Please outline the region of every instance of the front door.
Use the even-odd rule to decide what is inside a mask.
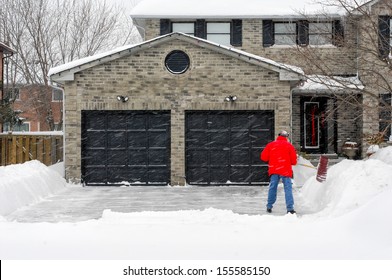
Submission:
[[[328,149],[328,127],[326,119],[326,114],[327,98],[318,98],[302,97],[301,100],[301,143],[302,151],[308,153],[327,153]]]

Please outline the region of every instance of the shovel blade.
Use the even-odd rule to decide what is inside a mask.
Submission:
[[[324,182],[326,179],[327,175],[328,159],[326,156],[322,155],[321,154],[317,170],[316,180],[319,182]]]

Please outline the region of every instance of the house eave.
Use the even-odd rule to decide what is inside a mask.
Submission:
[[[233,47],[229,47],[217,44],[204,39],[199,38],[181,33],[170,33],[136,45],[121,48],[108,53],[95,56],[79,60],[71,63],[69,68],[66,67],[61,70],[56,70],[56,67],[50,70],[48,75],[52,81],[60,83],[62,82],[74,80],[74,74],[87,69],[122,57],[130,55],[166,42],[175,39],[182,40],[226,55],[246,62],[252,64],[257,65],[262,67],[279,73],[280,80],[285,81],[297,81],[302,78],[303,72],[300,68],[280,63],[251,54],[237,49]]]

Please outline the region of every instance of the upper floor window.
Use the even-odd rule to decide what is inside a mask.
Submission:
[[[328,45],[332,44],[332,31],[333,33],[332,27],[332,23],[330,22],[310,22],[309,25],[309,44],[312,45]]]
[[[386,58],[390,55],[391,51],[392,41],[392,17],[387,15],[381,15],[383,16],[379,16],[378,28],[379,36],[378,44],[379,48],[379,53],[381,58]]]
[[[207,25],[207,40],[223,45],[230,46],[231,44],[230,45],[231,26],[229,22],[222,23],[214,22],[208,22]]]
[[[208,22],[204,19],[198,19],[193,22],[173,22],[169,19],[160,19],[160,35],[164,35],[173,32],[180,32],[191,35],[201,38],[206,39],[219,44],[229,46],[234,46],[238,47],[242,46],[242,20],[238,19],[233,19],[229,21],[225,22]]]
[[[278,22],[280,23],[274,23],[274,31],[275,29],[274,36],[275,41],[274,39],[276,45],[291,45],[296,44],[296,23],[289,23],[291,22],[284,23]]]
[[[263,46],[268,47],[274,45],[298,45],[302,46],[315,45],[331,45],[342,46],[344,37],[343,28],[339,20],[322,22],[310,22],[306,20],[299,20],[295,22],[278,22],[271,20],[263,20]]]
[[[53,88],[52,93],[52,101],[56,102],[60,102],[63,101],[63,90],[58,88]]]
[[[181,32],[190,35],[194,36],[195,32],[195,24],[192,22],[173,22],[172,25],[172,32]]]

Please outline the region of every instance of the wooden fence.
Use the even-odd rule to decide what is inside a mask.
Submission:
[[[63,161],[63,136],[58,134],[42,134],[44,135],[36,134],[0,134],[0,166],[4,166],[14,164],[23,163],[30,160],[38,160],[48,166],[60,161]]]

